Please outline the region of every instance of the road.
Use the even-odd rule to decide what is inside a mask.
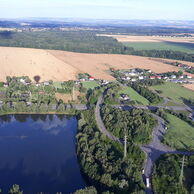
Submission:
[[[151,180],[153,168],[154,164],[159,157],[163,154],[173,154],[190,155],[194,155],[194,152],[180,151],[169,147],[161,143],[163,137],[166,132],[165,122],[162,118],[157,115],[150,113],[158,122],[158,125],[154,128],[153,133],[153,138],[150,144],[140,146],[142,150],[146,153],[147,158],[144,167],[144,175],[143,175],[146,180],[147,177],[150,181]],[[100,109],[103,102],[103,95],[101,95],[98,100],[97,104],[96,105],[95,114],[97,125],[100,131],[110,139],[117,142],[122,143],[122,141],[108,132],[106,128],[103,123],[100,112]],[[123,110],[130,110],[134,108],[154,110],[153,109],[159,108],[163,108],[173,110],[186,110],[193,111],[194,107],[180,106],[172,106],[174,107],[168,106],[152,106],[154,107],[146,106],[126,106],[114,105],[115,108],[120,108],[121,106]],[[151,187],[149,188],[145,188],[145,192],[148,194],[152,194],[153,192]]]
[[[165,109],[175,111],[188,111],[193,112],[194,110],[194,106],[185,106],[187,105],[183,106],[185,105],[181,106],[164,106],[160,105],[156,106],[150,106],[138,105],[134,106],[130,105],[113,105],[113,107],[117,108],[121,107],[124,110],[130,110],[135,108],[140,109],[152,110],[161,109]]]
[[[153,137],[152,141],[149,145],[145,145],[141,146],[141,149],[146,153],[147,157],[144,168],[144,173],[145,177],[150,179],[151,181],[152,172],[155,161],[163,154],[173,154],[190,155],[194,155],[194,152],[180,151],[171,148],[161,143],[162,138],[166,131],[165,127],[165,123],[163,119],[160,117],[156,115],[152,114],[153,117],[157,119],[158,123],[153,132]],[[153,193],[151,190],[151,188],[146,188],[146,193]]]
[[[121,140],[113,135],[108,131],[104,125],[103,121],[102,120],[100,110],[101,106],[103,103],[103,95],[101,95],[98,99],[95,110],[95,116],[97,125],[100,131],[106,136],[110,139],[117,142],[121,143]]]

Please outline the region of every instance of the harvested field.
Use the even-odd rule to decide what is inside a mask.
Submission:
[[[41,81],[50,80],[56,81],[65,80],[69,80],[74,79],[76,78],[77,70],[68,64],[66,64],[52,55],[48,52],[46,50],[36,49],[16,48],[0,47],[0,81],[5,81],[7,75],[8,76],[17,76],[28,75],[32,80],[35,75],[39,75],[41,77]]]
[[[77,53],[61,51],[48,50],[34,49],[20,48],[0,47],[0,81],[5,81],[6,76],[17,76],[28,75],[32,80],[35,75],[41,75],[41,81],[52,80],[57,82],[69,80],[75,80],[78,73],[88,73],[92,76],[98,79],[113,80],[115,79],[108,73],[109,68],[122,69],[139,68],[150,69],[154,72],[159,73],[170,71],[178,71],[180,68],[165,64],[161,61],[155,61],[145,57],[125,55],[101,54],[91,54]]]
[[[194,37],[178,37],[162,36],[139,36],[123,35],[113,35],[101,34],[97,36],[103,36],[112,37],[116,39],[120,42],[168,42],[191,43],[193,42],[194,44]]]
[[[114,78],[107,72],[111,67],[117,69],[126,69],[139,68],[150,69],[155,72],[157,73],[161,73],[169,71],[177,71],[180,69],[178,68],[170,65],[164,64],[161,62],[157,62],[149,59],[149,58],[137,56],[110,54],[90,54],[76,53],[61,51],[47,51],[52,54],[57,58],[72,66],[82,72],[86,72],[98,79],[102,79],[113,80]]]

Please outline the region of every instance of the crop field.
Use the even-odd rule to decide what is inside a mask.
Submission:
[[[167,132],[164,137],[164,142],[168,145],[175,148],[179,149],[190,150],[194,150],[194,139],[193,141],[194,133],[194,128],[182,120],[175,116],[170,114],[167,114],[167,119],[169,122],[168,128]]]
[[[147,105],[149,105],[149,101],[145,98],[137,93],[135,90],[130,87],[127,87],[125,88],[118,93],[121,94],[123,93],[128,95],[130,99],[134,101],[138,104]]]
[[[183,87],[183,86],[180,85],[175,83],[167,82],[163,85],[149,87],[152,89],[162,91],[161,96],[167,97],[168,98],[174,102],[182,104],[184,101],[184,99],[194,98],[194,93],[193,91]]]
[[[109,74],[109,68],[122,69],[130,69],[137,68],[150,69],[154,72],[159,73],[170,71],[179,71],[179,67],[172,66],[160,61],[155,61],[151,59],[146,57],[126,55],[112,54],[92,54],[69,52],[64,51],[48,50],[36,49],[22,48],[4,47],[0,47],[0,81],[5,81],[7,76],[21,76],[25,75],[30,77],[33,81],[34,76],[38,75],[41,77],[41,81],[45,81],[52,80],[55,82],[60,82],[70,80],[76,80],[79,73],[87,73],[97,79],[114,80],[116,79]]]
[[[103,36],[112,37],[116,39],[120,42],[166,42],[183,43],[194,43],[194,37],[179,37],[163,36],[146,36],[124,35],[113,34],[111,35],[106,34],[102,34],[97,36]]]
[[[85,81],[87,82],[82,82],[84,88],[88,89],[86,90],[90,89],[94,89],[96,87],[100,86],[99,83],[98,83],[95,81]]]
[[[125,46],[132,47],[136,50],[154,50],[152,49],[159,50],[169,50],[185,52],[190,53],[194,53],[194,43],[186,43],[164,42],[126,42],[123,43]]]

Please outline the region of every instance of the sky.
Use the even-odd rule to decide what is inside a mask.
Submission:
[[[167,20],[194,20],[194,0],[0,0],[0,18],[17,18],[40,17],[69,18],[76,18],[99,19],[126,19],[124,20],[138,19],[143,20],[141,19],[160,20],[162,19]]]

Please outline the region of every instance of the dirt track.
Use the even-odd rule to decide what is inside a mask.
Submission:
[[[85,73],[86,72],[98,79],[115,80],[108,72],[109,68],[112,67],[116,69],[142,68],[146,69],[150,69],[156,73],[160,73],[170,71],[178,71],[179,69],[170,65],[164,64],[162,62],[150,60],[149,58],[144,57],[124,55],[102,54],[88,54],[59,51],[36,49],[20,48],[16,48],[0,47],[0,81],[5,81],[6,76],[15,76],[28,75],[31,79],[36,75],[41,75],[41,81],[48,80],[61,81],[72,80],[76,79],[76,75],[81,72]]]

